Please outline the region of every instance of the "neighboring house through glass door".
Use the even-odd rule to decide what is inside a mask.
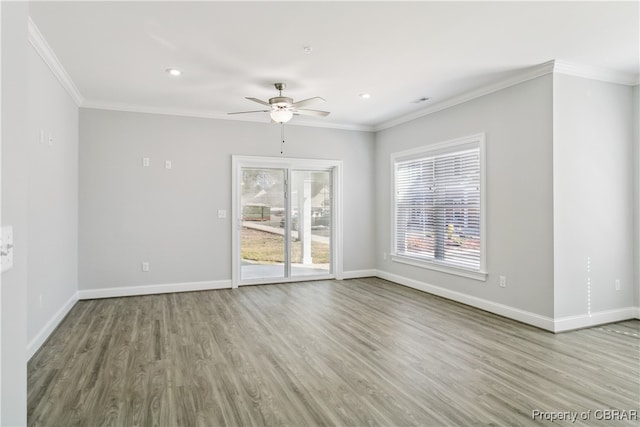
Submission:
[[[331,278],[336,277],[336,267],[341,245],[336,244],[340,224],[338,192],[335,187],[339,180],[341,162],[297,159],[268,158],[233,156],[234,189],[233,244],[233,285],[272,283],[297,280]]]

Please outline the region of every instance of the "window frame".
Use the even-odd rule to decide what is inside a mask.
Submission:
[[[391,239],[390,259],[394,262],[405,264],[482,281],[486,281],[488,274],[486,270],[486,234],[486,170],[485,133],[477,134],[427,145],[391,154],[390,159],[391,189]],[[438,260],[428,260],[397,253],[397,217],[397,179],[396,174],[398,164],[415,159],[429,158],[444,154],[460,152],[475,148],[479,149],[480,165],[480,252],[479,269],[474,269],[450,265]]]

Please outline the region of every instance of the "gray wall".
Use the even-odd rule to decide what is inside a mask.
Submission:
[[[377,209],[377,265],[379,270],[410,279],[552,318],[553,312],[552,121],[552,76],[546,75],[377,133],[376,163]],[[482,282],[397,263],[383,257],[383,253],[391,250],[390,236],[390,153],[448,140],[481,132],[486,133],[487,223],[487,282]],[[499,275],[507,276],[507,288],[499,288]]]
[[[554,77],[554,144],[553,157],[554,191],[555,317],[562,317],[586,314],[592,312],[631,307],[634,299],[634,215],[633,87],[625,86],[559,74]],[[616,292],[614,282],[620,279],[621,289]]]
[[[27,332],[28,343],[37,338],[50,320],[76,294],[78,282],[78,232],[78,108],[33,47],[28,45],[28,128],[27,141],[29,162],[28,173],[28,223],[29,227],[28,250],[28,281],[27,302],[29,309]],[[49,145],[49,134],[53,142]],[[40,140],[41,129],[44,137]]]
[[[269,124],[87,109],[80,109],[80,171],[79,288],[83,290],[205,281],[227,281],[231,279],[231,240],[230,219],[217,219],[217,209],[231,210],[231,155],[280,156],[280,127]],[[344,160],[344,272],[374,268],[374,172],[373,133],[316,128],[290,125],[286,127],[285,157],[339,159]],[[143,261],[150,262],[150,271],[144,274],[140,268]],[[151,167],[142,167],[143,156],[151,159]],[[172,160],[172,170],[165,169],[165,160]]]
[[[26,301],[27,289],[27,252],[28,248],[27,195],[28,182],[27,169],[28,162],[26,142],[27,116],[27,2],[0,2],[2,10],[1,30],[2,78],[2,192],[2,224],[14,226],[14,268],[2,274],[2,283],[0,287],[1,319],[1,362],[0,425],[7,426],[26,425],[26,343],[27,309]]]

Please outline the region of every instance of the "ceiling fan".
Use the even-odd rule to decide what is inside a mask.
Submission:
[[[263,101],[252,97],[246,97],[246,99],[253,101],[265,106],[269,107],[269,109],[228,113],[229,114],[240,114],[264,112],[269,113],[273,122],[280,123],[286,123],[295,115],[302,115],[324,117],[330,114],[329,112],[316,110],[312,110],[301,108],[319,101],[326,101],[320,97],[308,98],[294,103],[292,98],[282,96],[282,92],[286,87],[286,83],[275,83],[274,86],[279,92],[279,96],[271,98],[267,101]]]

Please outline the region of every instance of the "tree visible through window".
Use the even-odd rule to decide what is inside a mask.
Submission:
[[[454,141],[399,154],[393,156],[395,193],[394,208],[394,254],[397,256],[476,271],[482,271],[481,234],[481,155],[480,136],[474,138]]]

